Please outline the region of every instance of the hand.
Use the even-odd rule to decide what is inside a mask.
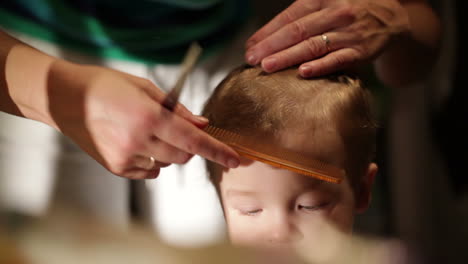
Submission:
[[[397,0],[298,0],[249,38],[246,45],[246,61],[253,66],[260,63],[265,72],[273,72],[293,65],[302,64],[299,68],[300,75],[304,77],[310,77],[322,75],[370,61],[378,56],[395,36],[409,34],[409,20],[407,12]]]
[[[52,67],[50,80],[48,86],[50,115],[57,128],[70,138],[95,159],[113,173],[131,179],[155,178],[159,173],[159,169],[172,163],[185,164],[193,155],[197,154],[227,167],[236,167],[238,163],[238,154],[233,150],[200,130],[209,123],[205,118],[193,115],[183,106],[179,104],[172,113],[160,104],[166,95],[152,83],[147,80],[121,72],[100,67],[77,65],[62,61]]]

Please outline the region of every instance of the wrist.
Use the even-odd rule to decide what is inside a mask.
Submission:
[[[48,114],[47,85],[49,81],[49,75],[50,69],[54,62],[59,59],[46,55],[31,47],[19,42],[13,44],[8,53],[7,59],[5,61],[5,77],[7,85],[7,91],[15,110],[11,113],[31,119],[39,121],[50,125],[48,118]]]
[[[48,81],[46,89],[47,108],[44,116],[48,119],[44,122],[46,123],[60,131],[61,131],[59,123],[63,122],[63,120],[73,120],[78,116],[82,116],[83,106],[83,98],[86,93],[87,81],[92,78],[92,75],[95,70],[92,66],[76,64],[60,59],[56,59],[51,65],[48,74]]]

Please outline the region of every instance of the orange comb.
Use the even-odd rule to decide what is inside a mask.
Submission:
[[[238,134],[233,132],[211,126],[207,126],[204,130],[213,137],[229,145],[241,155],[247,158],[263,162],[276,167],[289,170],[301,174],[309,176],[332,183],[340,183],[345,175],[344,170],[317,160],[306,158],[304,156],[292,151],[258,141]]]

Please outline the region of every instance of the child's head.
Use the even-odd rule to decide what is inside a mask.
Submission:
[[[240,166],[235,169],[226,169],[212,163],[208,163],[210,178],[218,190],[227,222],[230,237],[233,242],[242,244],[269,245],[287,244],[293,240],[307,237],[310,241],[317,224],[322,220],[329,220],[340,229],[347,232],[351,231],[355,213],[367,209],[370,197],[370,187],[377,169],[375,164],[371,163],[375,147],[375,126],[370,113],[370,95],[361,85],[359,80],[343,74],[339,74],[313,79],[302,79],[297,74],[297,69],[289,69],[271,74],[264,74],[260,68],[240,67],[232,72],[216,89],[206,104],[203,114],[209,118],[211,125],[247,136],[260,137],[281,146],[318,160],[343,168],[346,172],[346,179],[340,184],[328,183],[259,162],[243,159]]]

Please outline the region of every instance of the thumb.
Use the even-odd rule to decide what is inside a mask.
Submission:
[[[200,128],[204,128],[205,127],[209,124],[209,120],[205,117],[200,115],[195,115],[190,111],[183,105],[179,103],[178,103],[174,109],[174,112],[196,126]]]
[[[162,90],[149,80],[131,75],[127,74],[128,77],[138,86],[143,88],[148,95],[156,102],[161,104],[166,96],[167,96]],[[209,122],[208,119],[202,116],[195,115],[190,111],[182,104],[178,103],[174,109],[174,112],[199,128],[203,128],[207,126]]]

